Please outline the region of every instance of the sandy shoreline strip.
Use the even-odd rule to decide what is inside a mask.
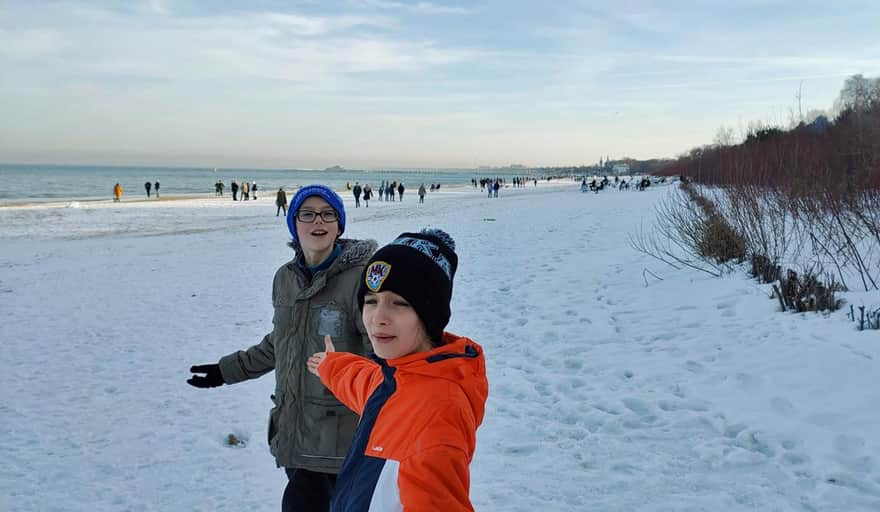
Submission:
[[[0,203],[0,208],[55,208],[70,207],[72,203],[78,203],[81,205],[100,205],[104,204],[109,205],[144,203],[157,203],[173,201],[192,200],[202,200],[216,198],[213,194],[182,194],[178,195],[172,194],[158,198],[149,198],[144,197],[126,199],[124,196],[121,201],[116,202],[111,199],[96,198],[78,199],[74,198],[66,199],[36,200],[29,200],[18,202]]]
[[[94,198],[78,199],[74,198],[45,200],[28,200],[19,202],[0,203],[0,210],[72,208],[108,207],[129,205],[136,206],[215,206],[226,205],[233,203],[230,192],[224,192],[224,196],[219,196],[209,192],[198,194],[164,194],[157,199],[153,197],[149,198],[143,197],[122,198],[118,203],[111,198]],[[470,185],[465,184],[443,185],[440,190],[427,192],[433,196],[479,191]],[[265,205],[267,201],[274,205],[276,190],[265,193],[261,192],[256,200],[252,199],[248,201],[236,201],[235,203],[244,205],[251,204],[261,204]],[[569,180],[559,179],[548,182],[544,181],[539,182],[538,188],[555,187],[572,184]],[[336,188],[336,192],[344,199],[353,198],[350,190]],[[417,196],[418,187],[406,188],[405,195],[408,197]],[[289,201],[298,189],[286,190]],[[374,198],[370,201],[376,201],[375,196],[378,192],[374,188]],[[524,190],[522,189],[513,189],[508,185],[505,189],[512,190]],[[530,184],[526,189],[534,188]]]

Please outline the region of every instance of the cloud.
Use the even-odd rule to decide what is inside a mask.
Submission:
[[[133,2],[2,0],[0,23],[0,96],[9,99],[0,138],[11,148],[140,148],[155,151],[255,154],[293,155],[303,152],[335,154],[342,139],[349,145],[376,148],[376,162],[412,148],[411,159],[429,161],[494,154],[506,161],[508,151],[534,152],[532,160],[567,158],[578,153],[586,140],[604,147],[660,141],[654,132],[677,138],[676,151],[692,141],[710,141],[718,124],[761,118],[773,107],[790,105],[800,79],[814,105],[827,106],[838,93],[843,76],[859,72],[872,77],[880,73],[880,47],[864,26],[876,11],[848,9],[817,3],[781,16],[772,7],[745,9],[740,5],[673,1],[660,7],[644,0],[599,5],[588,0],[541,3],[500,0],[485,0],[475,4],[451,0],[248,1],[137,0]],[[419,153],[427,144],[438,149],[430,155]],[[54,123],[36,123],[51,116]]]
[[[776,82],[793,81],[815,79],[843,77],[847,76],[847,73],[833,73],[831,74],[797,75],[789,76],[778,76],[752,79],[740,78],[732,78],[714,81],[709,80],[662,83],[654,82],[643,85],[622,87],[618,89],[621,91],[644,91],[664,89],[681,89],[696,90],[700,89],[710,91],[723,91],[724,95],[730,93],[728,86],[732,84],[760,84]]]
[[[58,31],[45,29],[6,30],[0,29],[0,55],[15,61],[33,60],[57,53],[61,49],[63,42],[63,37]]]
[[[390,10],[402,10],[415,13],[429,15],[434,14],[463,15],[468,14],[472,11],[464,8],[440,5],[430,2],[425,2],[407,3],[384,0],[360,0],[358,3],[366,6]]]
[[[865,67],[874,68],[880,67],[880,59],[862,58],[849,58],[841,56],[768,56],[755,57],[751,56],[729,56],[717,55],[713,56],[701,55],[666,55],[656,57],[657,60],[687,64],[726,65],[778,67],[815,69],[857,69]]]
[[[312,16],[279,12],[262,12],[234,15],[142,17],[135,13],[123,13],[91,8],[74,8],[62,16],[68,23],[42,21],[53,30],[11,29],[0,32],[0,56],[19,61],[28,60],[45,73],[56,77],[97,81],[127,79],[190,82],[194,80],[216,80],[226,86],[243,81],[264,78],[286,81],[327,81],[329,86],[341,75],[378,72],[413,72],[476,58],[476,53],[467,49],[444,46],[428,40],[403,39],[394,35],[395,20],[386,16]],[[96,24],[101,30],[90,29]]]
[[[166,0],[147,0],[145,8],[150,12],[160,15],[167,15],[171,14],[171,11],[167,4]]]
[[[285,34],[303,36],[323,36],[366,27],[379,28],[386,28],[393,25],[393,21],[388,18],[380,17],[350,16],[324,17],[269,12],[247,15],[240,17],[207,18],[195,23],[196,26],[205,27],[218,22],[243,30],[249,27],[271,27],[280,34]]]

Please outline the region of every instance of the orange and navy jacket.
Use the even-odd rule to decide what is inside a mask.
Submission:
[[[444,332],[442,345],[430,351],[411,354],[397,359],[385,360],[373,355],[371,359],[344,352],[330,352],[318,369],[321,380],[339,400],[361,416],[354,439],[338,476],[331,508],[332,512],[383,511],[473,511],[469,496],[469,465],[475,449],[476,430],[483,418],[488,389],[483,349],[470,339]]]

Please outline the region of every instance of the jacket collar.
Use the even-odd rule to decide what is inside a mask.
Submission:
[[[314,295],[324,288],[327,280],[340,273],[349,269],[366,264],[378,247],[376,240],[365,240],[345,239],[341,238],[336,242],[339,249],[339,254],[330,264],[327,268],[312,277],[297,262],[300,257],[299,245],[293,241],[288,244],[297,251],[296,257],[288,263],[287,267],[297,275],[302,282],[302,292],[298,295],[302,298],[308,298]]]

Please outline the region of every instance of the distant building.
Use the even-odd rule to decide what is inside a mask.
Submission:
[[[628,164],[624,163],[618,163],[613,165],[612,170],[613,174],[618,175],[628,175],[630,172],[630,168]]]

